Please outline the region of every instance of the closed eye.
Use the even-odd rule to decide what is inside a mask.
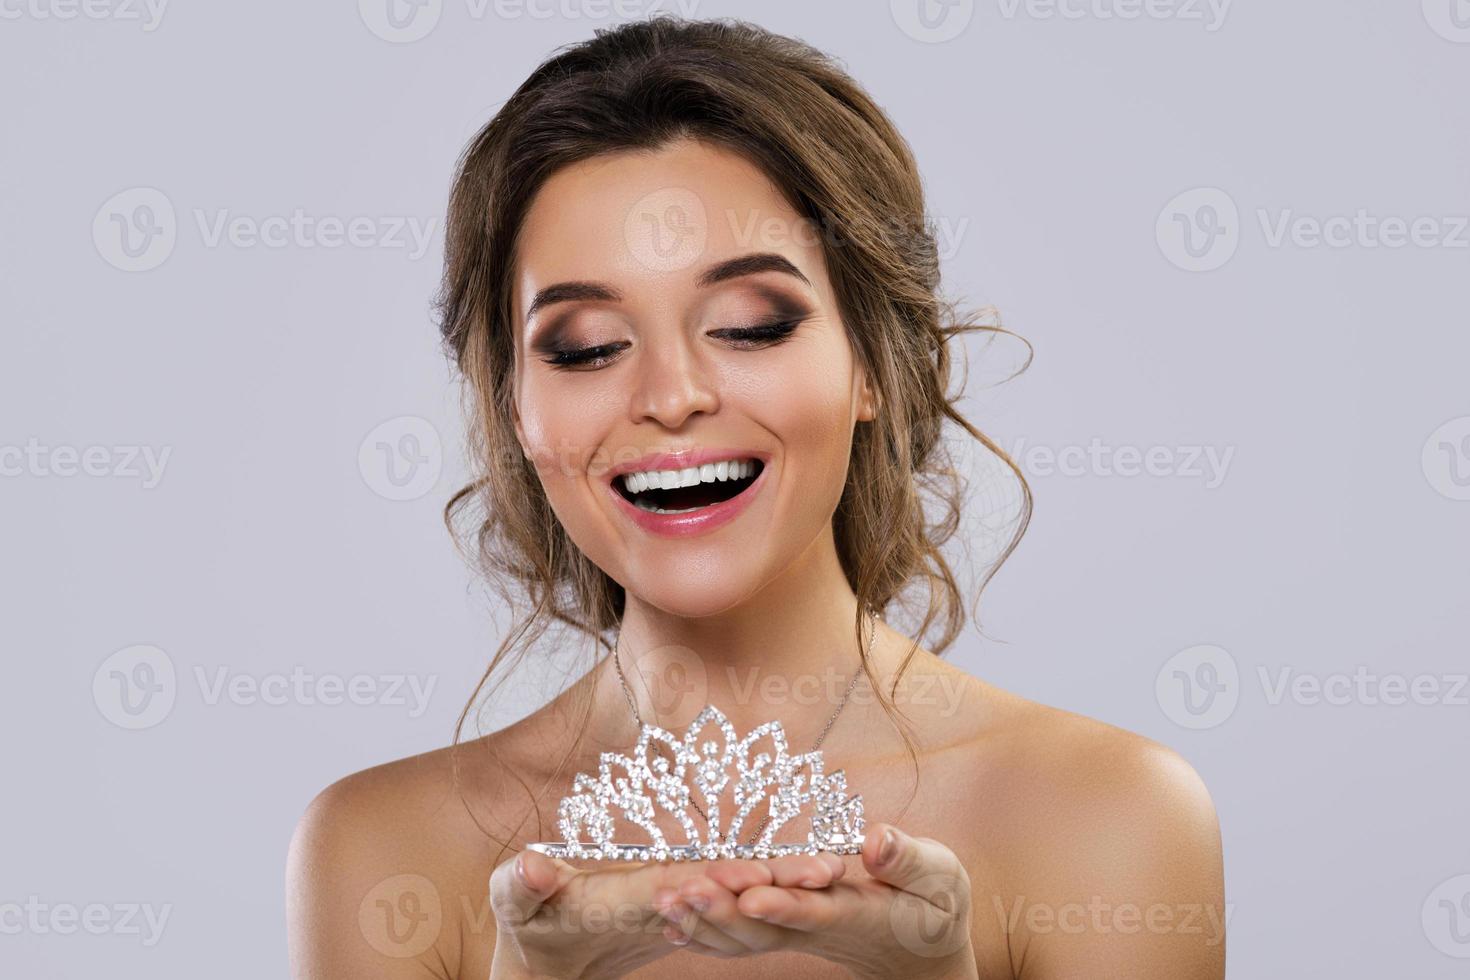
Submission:
[[[728,340],[742,347],[759,347],[770,346],[786,339],[801,323],[800,318],[742,328],[725,328],[711,332],[711,336]]]
[[[724,328],[710,331],[710,335],[726,341],[742,349],[756,349],[772,346],[785,340],[801,324],[802,318],[744,327]],[[543,360],[554,367],[561,369],[593,369],[607,365],[630,344],[626,340],[587,347],[553,349]]]
[[[552,350],[543,360],[554,367],[571,369],[600,367],[608,363],[623,349],[628,346],[627,342],[615,342],[606,344],[580,348],[561,348]]]

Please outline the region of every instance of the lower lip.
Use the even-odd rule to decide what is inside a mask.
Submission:
[[[754,481],[740,493],[730,499],[684,513],[660,514],[641,509],[626,499],[610,480],[607,485],[618,506],[644,531],[670,537],[681,537],[706,533],[732,520],[746,509],[762,487],[770,465],[766,462]]]

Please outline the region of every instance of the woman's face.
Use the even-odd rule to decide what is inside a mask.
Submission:
[[[608,154],[562,169],[544,185],[534,200],[519,239],[514,287],[517,431],[557,516],[581,551],[632,594],[671,614],[694,617],[718,613],[742,601],[830,542],[831,520],[845,482],[855,421],[872,418],[872,398],[847,338],[814,226],[800,217],[758,168],[734,152],[684,139],[656,151]]]

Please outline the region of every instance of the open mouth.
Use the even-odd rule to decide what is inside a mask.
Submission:
[[[763,463],[755,458],[728,460],[675,470],[660,470],[621,474],[614,478],[615,489],[636,507],[657,514],[679,514],[691,512],[734,498],[751,485],[763,469]]]

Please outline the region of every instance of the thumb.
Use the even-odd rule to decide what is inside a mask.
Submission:
[[[492,875],[490,892],[493,906],[498,917],[507,922],[521,923],[532,917],[541,906],[560,891],[579,872],[564,861],[528,849],[498,867]]]
[[[970,886],[967,872],[955,853],[944,845],[929,838],[915,838],[888,824],[878,824],[866,837],[862,854],[864,867],[874,878],[926,901],[943,911],[952,913],[969,906]]]
[[[526,849],[516,859],[513,874],[528,891],[543,900],[555,894],[580,872],[565,861],[550,857],[534,850]]]

